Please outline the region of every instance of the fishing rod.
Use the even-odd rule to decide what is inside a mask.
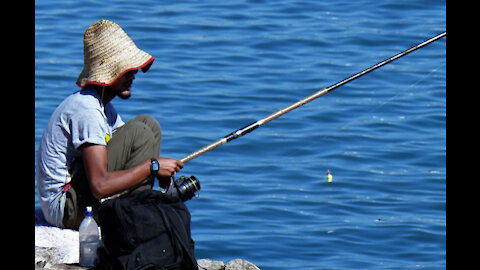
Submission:
[[[232,132],[220,139],[196,151],[181,159],[181,162],[185,163],[195,158],[220,146],[249,133],[261,126],[285,114],[290,111],[295,109],[319,97],[366,74],[387,64],[410,53],[431,43],[441,38],[446,36],[446,31],[399,53],[349,77],[300,100],[291,105],[284,108],[264,118],[254,122],[242,128],[236,130]]]
[[[336,83],[290,105],[266,117],[234,131],[220,139],[200,149],[181,159],[180,161],[185,163],[195,158],[220,146],[249,133],[261,126],[284,114],[301,106],[331,91],[368,73],[389,63],[410,53],[439,39],[446,36],[446,31],[440,34],[399,53],[376,64],[343,80]],[[193,175],[188,178],[183,176],[175,180],[171,179],[170,185],[165,191],[168,196],[177,197],[184,201],[191,199],[200,188],[200,183]],[[131,190],[127,190],[113,195],[100,200],[101,203],[108,200],[116,198],[129,192]],[[173,186],[175,188],[169,188]]]

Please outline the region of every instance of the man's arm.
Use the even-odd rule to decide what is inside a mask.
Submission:
[[[95,198],[99,199],[118,193],[136,186],[145,180],[150,174],[150,160],[147,160],[127,170],[115,171],[108,171],[108,161],[107,150],[105,146],[88,143],[84,143],[80,148],[82,155],[87,177],[89,181],[91,190]],[[174,159],[168,158],[157,158],[160,164],[160,169],[157,176],[164,177],[170,177],[183,168],[183,163]]]

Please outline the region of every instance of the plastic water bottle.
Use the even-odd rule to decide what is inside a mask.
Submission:
[[[100,243],[99,236],[99,230],[97,225],[93,217],[92,207],[87,205],[86,210],[86,216],[81,223],[79,230],[80,261],[80,265],[86,267],[92,267],[96,263],[97,255],[97,249]]]

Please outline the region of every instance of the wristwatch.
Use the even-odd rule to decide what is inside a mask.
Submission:
[[[159,170],[160,170],[160,165],[157,159],[153,158],[152,157],[150,167],[151,175],[155,176],[157,175]]]

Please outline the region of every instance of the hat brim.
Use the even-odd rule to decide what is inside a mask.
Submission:
[[[113,85],[128,72],[133,70],[137,70],[141,69],[143,73],[146,73],[152,65],[155,59],[152,55],[152,57],[142,64],[142,65],[130,68],[125,69],[118,77],[111,82],[110,83],[106,83],[98,81],[93,80],[84,82],[85,83],[80,83],[78,80],[76,83],[77,85],[82,88],[87,87],[85,86],[89,85],[112,86]]]

